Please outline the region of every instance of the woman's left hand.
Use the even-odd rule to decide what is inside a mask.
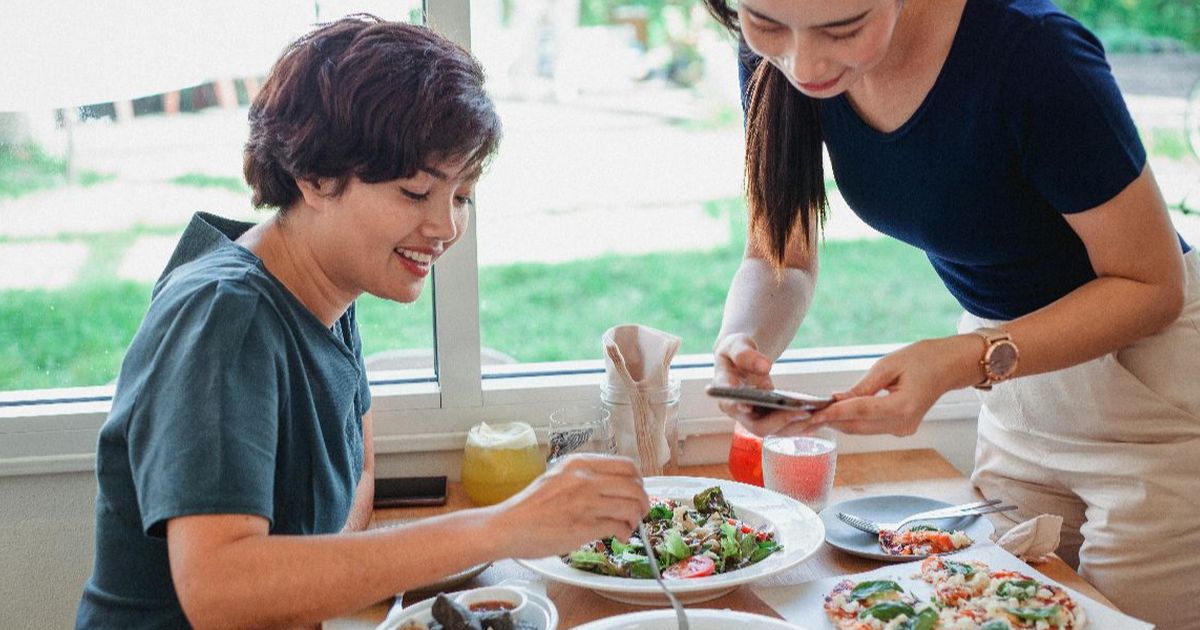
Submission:
[[[850,434],[889,434],[906,437],[916,432],[924,416],[941,395],[949,390],[970,385],[980,380],[978,361],[982,350],[979,339],[973,335],[958,335],[951,337],[920,341],[889,354],[877,361],[864,377],[848,391],[835,394],[837,402],[814,414],[809,422],[796,424],[793,433],[806,434],[825,426]]]

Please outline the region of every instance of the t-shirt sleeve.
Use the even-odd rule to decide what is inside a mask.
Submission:
[[[1146,152],[1096,36],[1067,15],[1053,13],[1032,24],[1013,49],[1013,56],[1004,86],[1014,109],[1013,131],[1021,151],[1021,167],[1026,176],[1049,203],[1063,213],[1075,213],[1093,208],[1112,199],[1139,176],[1146,161]]]
[[[164,328],[154,357],[146,357],[149,372],[135,404],[128,430],[130,463],[143,525],[148,535],[163,536],[167,519],[196,514],[253,514],[273,520],[273,492],[280,398],[277,360],[279,339],[264,323],[271,321],[269,309],[251,289],[215,282],[196,291],[157,323]]]

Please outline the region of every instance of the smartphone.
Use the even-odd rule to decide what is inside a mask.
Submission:
[[[816,411],[828,406],[834,402],[833,398],[815,396],[807,394],[776,389],[763,389],[748,387],[725,387],[709,385],[705,391],[710,396],[749,404],[758,408],[811,411]]]
[[[419,477],[377,478],[374,483],[374,508],[384,508],[445,505],[446,500],[447,476],[428,476]]]

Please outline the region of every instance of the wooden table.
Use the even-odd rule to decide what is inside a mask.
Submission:
[[[839,455],[831,503],[860,497],[887,494],[914,494],[957,504],[977,500],[979,496],[960,472],[933,449],[910,450]],[[567,629],[599,618],[645,609],[612,601],[583,588],[548,582],[547,593],[559,610],[560,628]],[[823,544],[813,555],[788,573],[789,581],[797,582],[865,571],[884,566],[881,562],[849,555]],[[457,484],[450,484],[447,505],[439,507],[377,510],[375,521],[409,520],[472,507]],[[1055,557],[1036,568],[1049,577],[1111,607],[1111,603],[1060,559]],[[721,597],[694,606],[708,608],[728,608],[779,617],[745,586]],[[497,563],[460,588],[471,588],[493,584],[512,578],[536,580],[539,576],[508,559]],[[391,604],[388,600],[350,617],[325,623],[327,629],[348,630],[358,628],[372,628],[383,620]],[[679,472],[683,475],[730,479],[727,465],[688,466]],[[408,593],[405,598],[406,605],[425,598],[431,593]]]

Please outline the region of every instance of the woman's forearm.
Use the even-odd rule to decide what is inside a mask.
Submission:
[[[1110,353],[1158,331],[1177,319],[1184,305],[1185,265],[1175,230],[1149,165],[1141,174],[1114,198],[1088,211],[1063,216],[1082,241],[1097,277],[1051,304],[1005,325],[1021,353],[1015,376],[1030,375],[1067,368]],[[974,364],[964,362],[963,378],[982,377],[979,361],[982,347],[976,338]],[[960,386],[970,384],[959,378]]]
[[[1019,349],[1020,356],[1014,378],[1067,368],[1113,352],[1160,330],[1178,317],[1182,305],[1179,288],[1168,284],[1156,284],[1112,276],[1095,279],[1050,305],[1003,325]],[[959,346],[962,350],[957,377],[951,387],[966,387],[982,381],[983,374],[980,362],[984,348],[982,339],[974,335],[965,335]]]
[[[1036,374],[1065,368],[1096,358],[1124,347],[1143,337],[1155,334],[1178,317],[1182,306],[1182,294],[1178,286],[1152,284],[1126,278],[1101,277],[1086,284],[1053,304],[1011,322],[1006,328],[1017,342],[1022,354],[1017,371],[1018,375]]]
[[[718,341],[731,333],[745,333],[755,340],[759,351],[776,360],[791,342],[810,304],[815,286],[815,271],[795,268],[785,268],[778,271],[764,259],[746,256],[734,277],[727,296]]]
[[[490,509],[476,509],[430,518],[399,527],[348,534],[312,536],[251,535],[226,544],[199,557],[189,558],[189,572],[175,575],[184,610],[195,627],[286,627],[315,622],[362,608],[394,594],[427,583],[431,577],[450,574],[499,557],[502,540],[494,533],[501,530]]]

